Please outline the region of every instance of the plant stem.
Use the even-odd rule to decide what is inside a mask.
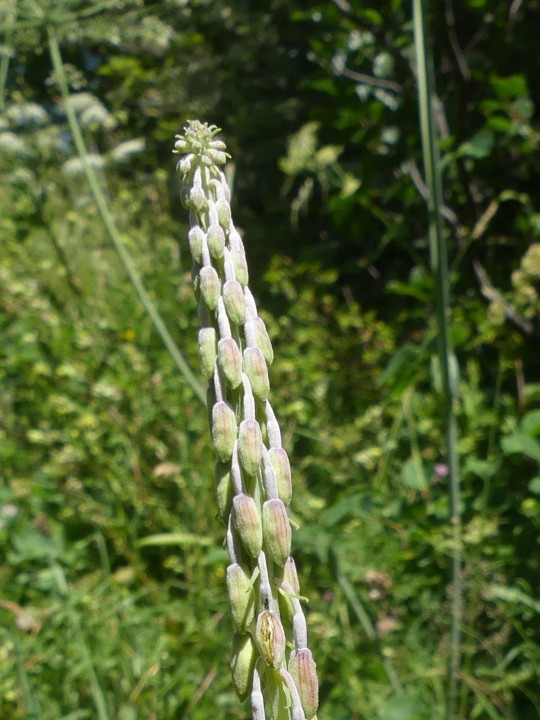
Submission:
[[[81,162],[97,208],[107,233],[130,280],[144,308],[175,364],[194,393],[201,402],[206,406],[206,398],[204,390],[191,370],[165,324],[157,308],[149,296],[128,252],[123,244],[94,169],[88,161],[88,154],[76,114],[71,103],[67,79],[55,31],[51,25],[47,29],[50,54],[57,82],[63,99],[66,115]]]
[[[447,712],[448,720],[456,718],[458,691],[458,679],[460,668],[462,620],[463,616],[462,589],[460,472],[457,444],[457,425],[455,411],[457,399],[457,376],[453,351],[450,336],[450,307],[447,247],[443,232],[441,212],[442,200],[442,185],[431,90],[433,82],[431,74],[431,58],[426,47],[423,4],[422,0],[413,0],[413,16],[419,100],[419,109],[426,184],[429,190],[428,204],[431,266],[435,281],[435,299],[438,334],[438,353],[445,424],[451,501],[452,553],[451,630]]]

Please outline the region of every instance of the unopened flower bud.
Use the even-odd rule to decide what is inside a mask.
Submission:
[[[256,643],[263,658],[267,664],[274,668],[279,668],[283,662],[286,644],[286,639],[284,630],[282,624],[278,615],[272,611],[263,610],[258,616],[255,635]]]
[[[184,156],[178,163],[176,168],[179,173],[183,175],[188,175],[193,168],[195,160],[194,154],[190,153]]]
[[[301,703],[303,709],[307,720],[312,720],[316,713],[318,706],[318,681],[315,663],[310,650],[306,648],[292,651],[289,661],[289,672],[293,679],[297,688]]]
[[[233,388],[237,388],[240,384],[242,380],[242,359],[239,347],[233,338],[224,338],[218,341],[218,358],[219,366],[228,384]]]
[[[231,249],[230,253],[236,279],[244,287],[248,284],[249,278],[249,274],[245,254],[239,250]]]
[[[258,654],[252,638],[249,633],[243,634],[234,633],[232,645],[230,665],[233,685],[240,700],[244,700],[251,691],[254,669]]]
[[[218,220],[219,223],[224,230],[228,230],[231,222],[231,211],[230,206],[228,202],[224,200],[217,200],[215,207],[217,212]]]
[[[253,498],[246,494],[242,493],[237,495],[233,498],[233,523],[244,548],[252,558],[257,558],[262,548],[262,522],[259,510]]]
[[[198,345],[201,367],[203,375],[208,380],[213,376],[217,354],[216,341],[216,330],[212,327],[205,327],[200,330],[198,336]]]
[[[218,300],[220,293],[220,282],[219,277],[215,269],[210,266],[205,266],[200,270],[199,277],[199,282],[200,292],[205,303],[209,310],[215,310],[217,306]]]
[[[188,235],[191,255],[194,262],[201,264],[202,262],[202,252],[204,237],[204,232],[200,226],[196,225],[191,228]]]
[[[230,463],[223,463],[218,461],[215,466],[215,470],[214,475],[216,498],[218,509],[218,513],[221,519],[226,523],[232,504],[233,490],[230,467]]]
[[[210,160],[210,164],[214,164],[219,165],[225,164],[227,160],[227,154],[224,152],[210,148],[208,153]]]
[[[225,151],[226,149],[226,143],[220,140],[211,140],[209,143],[209,147],[216,150]]]
[[[255,616],[255,603],[254,590],[250,579],[245,571],[240,565],[235,563],[231,565],[227,568],[227,589],[232,617],[235,629],[244,633],[254,620]]]
[[[285,505],[289,505],[292,497],[292,487],[291,470],[288,456],[286,451],[282,448],[270,448],[269,453],[270,460],[276,476],[277,485],[279,498],[283,501]]]
[[[213,406],[212,413],[212,438],[215,449],[219,459],[223,462],[230,460],[237,435],[237,424],[234,412],[226,402],[220,401]]]
[[[228,280],[223,287],[223,298],[227,314],[231,322],[239,325],[243,323],[245,319],[245,302],[243,289],[240,283],[235,280]]]
[[[283,566],[291,550],[291,528],[284,503],[278,499],[272,499],[263,504],[262,520],[263,524],[263,536],[265,548],[269,557],[279,566]]]
[[[224,254],[225,240],[225,235],[222,228],[218,224],[213,224],[208,228],[207,235],[207,240],[209,251],[212,257],[217,260],[222,258]]]
[[[244,371],[250,381],[254,394],[259,400],[263,401],[267,399],[270,390],[267,366],[262,351],[257,347],[249,347],[245,349],[243,356],[243,363]]]
[[[257,346],[260,348],[268,365],[272,364],[274,356],[272,345],[264,322],[261,317],[256,317],[253,321],[255,325],[256,339]]]
[[[289,556],[286,560],[283,569],[283,582],[287,584],[295,595],[300,595],[300,586],[296,568],[295,562],[292,556]]]
[[[259,423],[254,420],[245,420],[240,423],[238,439],[238,452],[240,464],[242,468],[248,475],[253,476],[256,472],[260,465],[262,457],[262,435]]]
[[[194,208],[198,212],[205,211],[207,204],[207,200],[204,193],[203,188],[195,186],[191,188],[189,196],[190,206]]]

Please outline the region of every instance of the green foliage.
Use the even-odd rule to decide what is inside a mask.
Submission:
[[[46,47],[44,21],[55,22],[86,143],[123,241],[181,350],[196,368],[195,316],[170,150],[173,136],[190,116],[220,123],[235,161],[234,210],[244,233],[255,292],[276,349],[271,391],[294,467],[294,549],[310,603],[308,618],[322,681],[320,717],[443,718],[448,645],[450,532],[444,446],[438,396],[432,299],[411,46],[410,3],[393,0],[384,14],[376,3],[230,2],[21,3],[2,4],[0,75],[0,333],[0,715],[8,720],[74,718],[170,718],[243,717],[226,672],[230,632],[225,591],[223,533],[215,511],[212,464],[204,412],[177,372],[140,306],[104,232],[72,143]],[[455,26],[432,4],[447,239],[450,249],[453,312],[451,333],[461,384],[458,417],[463,474],[464,656],[460,717],[533,720],[540,710],[538,603],[540,493],[537,360],[540,209],[533,189],[538,175],[538,95],[536,5],[468,0],[454,6]]]

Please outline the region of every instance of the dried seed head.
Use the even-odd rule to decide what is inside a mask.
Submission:
[[[200,226],[196,225],[191,228],[188,235],[191,254],[193,261],[200,264],[202,263],[202,251],[204,239],[205,237],[204,232]]]
[[[244,700],[251,691],[253,677],[253,673],[258,654],[252,638],[250,634],[241,635],[234,632],[232,645],[230,665],[233,685],[240,700]]]
[[[200,330],[198,336],[198,344],[201,367],[203,375],[208,380],[213,376],[217,354],[216,341],[216,330],[212,327],[207,327]]]
[[[218,508],[218,512],[221,519],[226,522],[232,505],[233,489],[231,476],[230,463],[223,463],[218,461],[215,466],[214,479],[215,483],[216,499]]]
[[[237,495],[233,499],[233,525],[245,549],[251,557],[257,558],[262,548],[262,522],[259,510],[253,498],[246,494],[242,493]]]
[[[272,611],[263,610],[258,616],[255,635],[256,643],[263,658],[267,664],[274,668],[279,668],[283,662],[286,644],[286,639],[284,630],[282,624],[278,615]]]
[[[270,460],[276,476],[279,497],[283,501],[285,505],[289,505],[292,497],[292,487],[291,470],[288,456],[286,452],[283,448],[270,448],[269,452]]]
[[[257,347],[249,347],[244,350],[243,359],[243,363],[244,371],[250,381],[254,394],[259,400],[263,401],[267,399],[270,390],[267,366],[262,351]]]
[[[239,347],[235,341],[231,338],[224,338],[219,340],[217,349],[219,366],[222,373],[230,387],[236,388],[242,383],[242,359]]]
[[[223,287],[223,298],[226,311],[230,321],[238,325],[242,324],[245,319],[245,302],[243,289],[240,283],[235,280],[228,280]]]
[[[289,662],[289,671],[296,685],[302,706],[307,720],[312,720],[316,713],[318,706],[318,680],[316,670],[316,665],[313,659],[311,651],[306,648],[298,650],[292,650]]]
[[[245,420],[240,423],[238,439],[238,451],[240,464],[245,473],[251,476],[255,475],[260,465],[262,457],[262,436],[260,427],[258,422],[254,420]]]
[[[236,279],[243,287],[247,286],[249,279],[248,267],[245,254],[239,250],[231,249],[230,253]]]
[[[265,502],[263,505],[262,517],[263,527],[263,537],[265,548],[269,557],[279,566],[283,566],[291,550],[291,528],[284,503],[278,499],[274,499]]]
[[[215,269],[210,266],[205,266],[200,270],[199,277],[199,282],[200,292],[203,300],[208,309],[212,311],[216,309],[220,293],[220,282],[219,277]]]
[[[223,462],[230,460],[237,435],[237,424],[235,414],[229,405],[225,401],[220,401],[213,406],[212,413],[212,438],[215,449],[219,459]]]
[[[208,228],[207,235],[207,241],[210,254],[214,260],[218,260],[222,258],[224,254],[225,242],[225,235],[222,228],[218,224],[213,224]]]
[[[241,566],[235,563],[231,565],[227,568],[227,588],[232,618],[236,630],[244,633],[255,619],[255,593],[250,579]]]

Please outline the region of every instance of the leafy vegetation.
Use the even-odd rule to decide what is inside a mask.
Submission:
[[[98,2],[3,2],[0,67],[0,334],[0,707],[2,719],[161,719],[244,718],[227,674],[231,626],[227,607],[222,524],[216,519],[212,458],[203,406],[155,331],[114,250],[75,147],[50,50],[51,29],[58,42],[76,115],[96,177],[123,246],[181,353],[196,373],[196,326],[185,225],[171,153],[174,134],[193,116],[221,125],[235,164],[230,175],[236,221],[243,229],[253,286],[275,349],[271,390],[295,473],[291,512],[300,529],[292,536],[302,587],[311,600],[306,617],[321,680],[319,717],[433,720],[445,717],[451,610],[451,558],[456,549],[449,518],[448,466],[441,407],[433,276],[430,267],[410,2],[308,2],[271,0],[263,5],[203,0]],[[463,623],[457,709],[458,718],[532,720],[539,716],[540,381],[538,371],[540,248],[540,209],[533,189],[539,170],[537,3],[466,1],[432,5],[426,19],[434,53],[435,105],[444,190],[443,233],[448,246],[452,312],[451,335],[461,387],[456,409],[462,482]]]

